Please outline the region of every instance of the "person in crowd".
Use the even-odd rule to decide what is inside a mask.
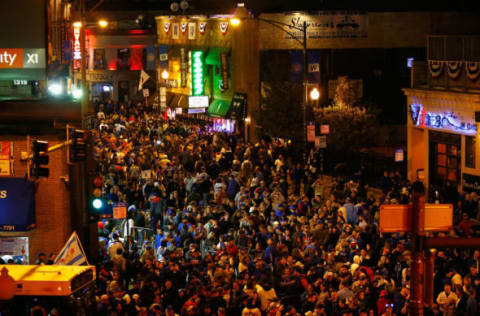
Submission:
[[[36,260],[35,263],[37,265],[43,265],[48,264],[48,259],[47,261],[46,254],[44,252],[40,252],[40,254],[39,252]]]
[[[407,234],[379,234],[379,210],[381,204],[411,202],[414,186],[395,172],[387,171],[373,183],[381,187],[377,191],[366,183],[365,170],[349,178],[325,167],[326,162],[319,150],[312,148],[305,157],[296,151],[291,141],[266,138],[251,145],[235,135],[215,132],[209,122],[178,116],[175,121],[140,104],[119,104],[109,101],[98,108],[96,126],[92,131],[97,175],[101,180],[102,197],[110,208],[121,202],[128,206],[128,221],[102,220],[98,225],[102,255],[97,265],[98,277],[91,307],[93,315],[277,315],[407,315],[407,303],[410,297],[410,246]],[[434,252],[436,269],[434,290],[438,307],[429,309],[450,316],[457,312],[476,316],[478,309],[480,250],[455,251],[447,249]],[[452,233],[461,236],[478,236],[472,216],[477,213],[474,195],[459,196],[450,185],[442,194],[450,201],[457,201],[454,212],[459,218]]]

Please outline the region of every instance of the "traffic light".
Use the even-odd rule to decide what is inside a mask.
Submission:
[[[49,157],[47,152],[48,150],[48,142],[44,141],[34,140],[31,145],[32,155],[32,161],[30,167],[30,173],[31,177],[35,178],[42,177],[47,177],[48,179],[49,173],[49,168],[47,168],[49,161]]]
[[[70,149],[70,161],[73,162],[81,162],[86,161],[87,150],[86,146],[87,136],[87,132],[84,130],[79,130],[76,129],[72,130],[71,135],[72,143]]]
[[[90,201],[89,203],[90,215],[95,221],[99,216],[100,218],[106,206],[106,204],[103,198],[102,197],[102,191],[101,187],[103,183],[102,177],[98,177],[98,176],[93,179],[93,188],[92,188]]]

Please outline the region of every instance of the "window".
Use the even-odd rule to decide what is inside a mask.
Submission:
[[[475,162],[476,158],[475,149],[476,151],[476,140],[475,136],[465,136],[465,166],[469,168],[475,168],[476,164]]]
[[[130,65],[130,50],[129,48],[125,48],[123,49],[118,49],[118,53],[117,68],[119,70],[129,70],[130,68],[129,63]]]
[[[93,65],[95,70],[102,70],[106,69],[106,68],[105,49],[94,49],[94,60]]]

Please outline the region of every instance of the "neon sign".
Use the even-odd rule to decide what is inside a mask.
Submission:
[[[80,36],[80,28],[78,27],[74,27],[73,32],[74,41],[73,42],[73,54],[74,64],[74,68],[79,68],[80,66],[81,55]]]
[[[411,116],[414,125],[423,127],[441,129],[445,129],[466,134],[476,134],[477,128],[475,122],[460,122],[457,116],[452,112],[437,113],[433,112],[428,112],[424,110],[423,105],[419,104],[411,104],[410,108]]]
[[[204,87],[203,56],[203,52],[201,51],[193,51],[192,54],[192,94],[195,96],[203,95],[204,93]]]

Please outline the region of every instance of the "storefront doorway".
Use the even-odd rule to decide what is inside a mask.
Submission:
[[[456,187],[458,186],[460,180],[461,160],[461,135],[429,131],[429,143],[430,177],[429,181],[431,186],[435,186],[444,187],[448,181]]]
[[[119,81],[118,84],[118,98],[119,102],[128,102],[129,98],[129,81]]]
[[[92,97],[94,101],[105,102],[106,102],[111,99],[113,100],[113,85],[110,83],[98,82],[100,83],[93,83],[92,86]]]

